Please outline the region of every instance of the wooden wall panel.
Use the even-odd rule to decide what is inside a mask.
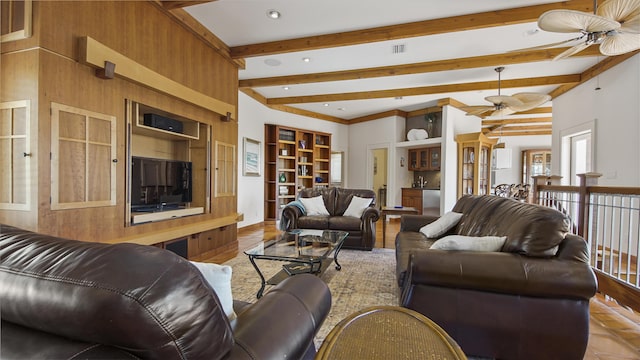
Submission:
[[[157,72],[207,95],[237,106],[237,67],[167,16],[154,5],[146,1],[58,1],[34,3],[34,36],[10,46],[16,49],[29,45],[36,48],[25,52],[7,53],[3,43],[1,101],[32,99],[33,145],[37,166],[32,166],[38,186],[34,194],[34,210],[26,214],[0,211],[0,220],[13,224],[52,235],[101,242],[192,224],[225,216],[237,212],[237,196],[227,197],[219,201],[211,201],[212,213],[148,224],[125,227],[126,135],[125,98],[213,126],[212,145],[216,139],[237,145],[237,125],[235,121],[223,123],[214,113],[169,96],[119,78],[105,80],[95,77],[93,68],[77,63],[78,37],[90,36],[113,49]],[[50,102],[55,102],[117,117],[117,164],[116,205],[85,209],[51,210],[49,204],[51,169],[48,153],[51,145]],[[235,233],[226,228],[224,237],[227,243],[235,242]]]

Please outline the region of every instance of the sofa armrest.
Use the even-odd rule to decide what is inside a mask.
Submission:
[[[589,299],[595,294],[597,287],[595,275],[589,265],[581,262],[568,261],[551,258],[533,258],[511,253],[494,252],[447,251],[437,250],[416,251],[411,255],[403,298],[410,287],[422,284],[434,286],[475,290],[517,295],[553,298],[566,298]]]
[[[235,344],[228,359],[303,359],[310,347],[314,347],[313,339],[328,314],[331,307],[331,295],[327,285],[318,277],[308,274],[300,274],[286,279],[268,292],[261,298],[247,309],[238,314],[238,318],[230,323],[234,334]]]
[[[400,231],[412,231],[419,232],[420,228],[438,219],[440,216],[430,215],[401,215]]]
[[[362,215],[361,218],[363,222],[373,222],[371,223],[378,221],[380,217],[380,211],[375,207],[369,207],[364,210]]]
[[[298,228],[297,224],[298,220],[303,214],[302,210],[298,206],[292,205],[286,205],[282,211],[282,215],[280,221],[280,230],[287,231]]]

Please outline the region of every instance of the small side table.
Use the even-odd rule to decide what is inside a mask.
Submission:
[[[441,359],[466,360],[467,358],[457,343],[440,327],[431,320],[419,313],[410,309],[394,306],[378,306],[365,309],[349,316],[336,325],[326,337],[316,355],[315,360],[321,360],[382,359],[386,360],[393,359]]]
[[[383,227],[383,232],[382,236],[383,240],[383,248],[387,247],[386,246],[386,220],[387,215],[391,215],[414,214],[419,214],[419,212],[416,208],[410,207],[382,207],[381,212]]]

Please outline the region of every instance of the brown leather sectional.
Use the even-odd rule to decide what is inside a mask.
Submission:
[[[500,252],[449,251],[428,249],[438,239],[430,239],[418,231],[421,227],[435,220],[434,216],[402,215],[400,230],[396,237],[397,278],[401,293],[401,305],[424,314],[446,330],[456,341],[467,355],[501,359],[582,359],[587,345],[589,330],[589,301],[597,289],[596,278],[589,264],[589,247],[583,238],[568,234],[569,220],[561,213],[552,209],[497,196],[466,196],[458,200],[452,211],[464,214],[457,225],[443,236],[452,234],[472,236],[508,236]]]
[[[334,187],[322,188],[318,187],[302,189],[296,199],[322,196],[329,216],[308,216],[304,214],[300,207],[290,204],[283,209],[281,220],[281,228],[288,231],[294,229],[342,230],[349,233],[343,244],[342,248],[365,250],[372,250],[375,245],[376,237],[376,230],[375,223],[380,217],[379,211],[376,207],[376,197],[374,191],[366,189],[349,189]],[[373,198],[372,202],[359,218],[342,216],[347,209],[353,196],[358,196],[364,198]]]
[[[192,264],[175,254],[155,247],[131,244],[112,245],[55,238],[0,224],[0,286],[2,358],[11,359],[283,359],[311,359],[315,356],[314,337],[331,308],[331,296],[327,285],[315,275],[303,274],[286,279],[253,304],[234,302],[237,318],[229,322],[215,293]]]

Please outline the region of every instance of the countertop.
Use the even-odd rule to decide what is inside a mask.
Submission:
[[[440,188],[436,187],[403,187],[403,189],[407,189],[422,190],[440,190]]]

